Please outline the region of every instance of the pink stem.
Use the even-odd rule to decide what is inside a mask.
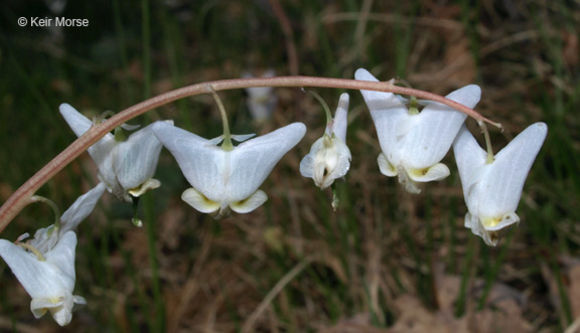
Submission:
[[[181,98],[208,93],[208,85],[216,91],[268,86],[275,87],[314,87],[380,91],[412,96],[441,103],[460,111],[477,120],[489,123],[497,127],[502,126],[486,118],[470,108],[441,96],[420,90],[396,86],[383,82],[357,81],[358,80],[301,76],[285,76],[287,77],[252,78],[221,80],[195,84],[171,91],[146,100],[124,110],[102,123],[93,126],[35,174],[10,196],[0,209],[0,233],[12,220],[30,201],[31,196],[43,185],[62,169],[106,134],[127,121],[157,107],[167,104]]]

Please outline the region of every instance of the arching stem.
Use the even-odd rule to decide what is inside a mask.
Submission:
[[[94,125],[54,158],[16,190],[0,208],[0,232],[2,232],[13,219],[30,201],[31,196],[43,185],[72,161],[96,142],[116,127],[148,111],[182,98],[208,93],[208,84],[216,91],[258,87],[317,87],[388,92],[435,101],[462,112],[479,121],[484,121],[501,129],[501,124],[492,121],[466,106],[439,95],[415,89],[397,86],[386,82],[376,82],[347,79],[301,76],[287,76],[285,77],[255,78],[246,78],[222,80],[194,84],[161,94],[132,106],[124,110],[102,123]]]

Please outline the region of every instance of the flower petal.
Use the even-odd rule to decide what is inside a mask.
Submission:
[[[63,117],[78,138],[87,131],[88,131],[93,124],[92,121],[83,115],[68,103],[62,103],[59,107],[60,112]]]
[[[115,173],[119,182],[124,190],[128,190],[137,188],[148,180],[152,178],[155,172],[162,146],[161,142],[157,138],[152,129],[154,124],[152,124],[134,133],[124,142],[118,144],[117,149],[116,160],[114,164]],[[173,125],[173,121],[164,121],[169,126]]]
[[[413,122],[412,129],[407,133],[401,146],[401,157],[406,168],[421,169],[428,168],[441,161],[450,148],[466,117],[464,113],[455,110],[445,105],[437,103],[430,103],[417,115],[410,116],[418,120]],[[468,85],[449,94],[446,97],[473,109],[479,100],[481,95],[481,89],[476,85]]]
[[[197,210],[203,213],[212,213],[217,211],[220,207],[220,203],[213,201],[209,199],[204,195],[200,192],[193,188],[189,188],[183,192],[181,197],[183,201],[187,203]]]
[[[378,156],[377,160],[380,172],[384,175],[389,177],[393,177],[398,175],[398,172],[395,166],[391,163],[389,161],[386,156],[382,153],[381,152]]]
[[[409,118],[406,107],[395,94],[375,91],[361,90],[361,93],[371,113],[374,122],[382,152],[384,153],[388,160],[395,164],[399,163],[398,141],[408,128],[405,122]],[[355,79],[358,80],[378,82],[376,78],[365,69],[360,68],[355,73]]]
[[[407,169],[406,171],[408,174],[410,179],[416,182],[424,182],[435,181],[440,180],[446,178],[450,174],[450,170],[444,163],[438,163],[428,168],[422,169]]]
[[[330,135],[333,133],[345,143],[346,143],[347,124],[348,120],[347,117],[349,102],[349,96],[346,92],[340,95],[338,104],[333,121],[331,133],[326,133]]]
[[[45,254],[46,262],[50,263],[59,268],[61,272],[60,276],[61,276],[63,283],[67,282],[67,289],[71,293],[74,288],[75,280],[76,279],[74,262],[75,260],[75,252],[77,241],[76,233],[72,231],[68,231],[62,235],[55,247]]]
[[[225,182],[227,189],[225,193],[227,202],[234,202],[246,199],[255,192],[267,177],[280,159],[293,147],[302,139],[306,131],[305,125],[301,123],[293,123],[268,134],[255,138],[240,144],[230,152],[231,160],[227,164],[231,170],[231,173]]]
[[[266,193],[260,190],[258,190],[249,197],[243,200],[235,202],[230,203],[229,206],[234,212],[242,214],[244,213],[248,213],[254,210],[260,206],[267,201],[267,197]]]
[[[547,134],[547,124],[539,122],[531,125],[510,142],[507,146],[498,153],[485,176],[478,185],[479,190],[479,211],[480,217],[500,217],[515,211],[518,205],[523,187],[529,171],[542,145]]]
[[[103,194],[106,188],[103,182],[98,184],[98,185],[78,198],[63,214],[60,219],[61,221],[61,228],[59,232],[62,236],[67,231],[76,229],[79,224],[93,211],[95,206],[100,198]]]
[[[311,152],[310,152],[301,160],[299,170],[302,176],[308,178],[312,178],[313,176],[314,164],[314,160],[313,156],[316,154],[314,153],[311,148]]]
[[[477,212],[475,193],[475,185],[483,177],[485,169],[487,153],[479,145],[473,136],[463,124],[453,144],[453,149],[456,162],[460,177],[461,182],[466,204],[471,212]]]
[[[153,129],[158,138],[166,148],[170,151],[177,161],[184,175],[193,188],[199,191],[211,201],[220,202],[225,195],[225,184],[230,175],[230,163],[225,161],[232,152],[226,152],[222,149],[210,143],[210,141],[202,138],[194,134],[174,126],[159,122],[154,124]]]
[[[96,163],[104,181],[112,187],[116,181],[113,172],[112,165],[113,167],[111,152],[116,144],[114,137],[111,133],[107,133],[103,138],[91,146],[88,151],[92,158]],[[73,107],[66,103],[64,103],[59,106],[60,112],[75,134],[79,137],[87,131],[92,126],[92,122]]]
[[[52,299],[61,297],[66,294],[71,293],[75,283],[74,266],[74,249],[76,245],[76,235],[72,232],[67,232],[52,251],[48,252],[45,256],[46,260],[42,261],[37,258],[33,253],[28,252],[21,247],[3,239],[0,239],[0,255],[4,259],[24,288],[33,299],[38,298],[48,298]]]

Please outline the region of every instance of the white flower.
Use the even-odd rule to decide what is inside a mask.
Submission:
[[[466,115],[447,106],[430,101],[419,113],[416,107],[407,108],[401,97],[390,93],[361,90],[363,96],[373,118],[382,152],[378,158],[379,169],[384,175],[393,177],[398,175],[399,181],[405,185],[407,191],[414,193],[421,192],[415,182],[425,182],[443,179],[449,175],[449,170],[447,166],[440,162],[449,150],[453,141],[466,117]],[[481,91],[477,85],[468,85],[445,96],[472,109],[480,99]],[[373,81],[379,81],[367,71],[361,68],[356,71],[355,76],[356,80]]]
[[[90,191],[78,198],[72,206],[62,215],[58,226],[53,225],[36,231],[34,239],[29,240],[25,243],[19,242],[24,238],[28,237],[28,233],[20,236],[16,244],[0,238],[0,255],[6,262],[22,285],[32,298],[30,307],[34,317],[39,318],[49,311],[57,323],[62,326],[66,325],[71,321],[73,304],[86,304],[85,298],[78,296],[73,296],[75,281],[75,274],[74,263],[77,238],[73,229],[91,213],[105,189],[105,185],[101,183]]]
[[[335,179],[342,177],[348,172],[350,166],[351,154],[349,149],[346,144],[347,116],[349,97],[348,93],[343,93],[340,97],[338,106],[333,120],[328,123],[324,135],[313,143],[309,153],[302,159],[300,166],[300,173],[305,177],[313,179],[316,185],[322,189],[329,187],[333,183]]]
[[[100,180],[106,184],[108,190],[119,198],[131,202],[129,194],[134,197],[138,197],[148,190],[160,187],[160,182],[153,178],[162,146],[153,133],[152,124],[128,136],[126,141],[118,141],[110,132],[87,150],[98,167]],[[60,105],[60,112],[76,135],[80,136],[92,126],[92,122],[67,103]]]
[[[454,153],[460,175],[465,201],[468,208],[468,212],[465,217],[465,227],[470,228],[473,233],[483,238],[486,244],[495,246],[498,240],[497,232],[502,229],[521,220],[515,212],[520,199],[525,180],[534,160],[540,149],[547,134],[547,124],[539,122],[528,127],[499,152],[491,163],[487,163],[487,153],[481,148],[468,130],[463,126],[453,145]]]
[[[72,309],[74,304],[86,304],[85,299],[79,296],[73,296],[72,292],[74,288],[75,280],[74,260],[77,241],[76,235],[72,230],[63,235],[52,249],[40,256],[4,239],[0,239],[0,254],[6,262],[22,285],[32,298],[30,308],[35,318],[39,318],[49,311],[57,323],[62,326],[66,325],[72,320]]]
[[[276,106],[277,101],[277,97],[274,93],[274,87],[250,87],[245,89],[248,94],[248,97],[246,101],[247,106],[254,120],[259,121],[267,120],[271,115]],[[269,70],[261,77],[271,77],[275,76],[275,72],[273,70]],[[248,73],[243,75],[244,78],[252,78],[251,74]]]
[[[49,311],[57,323],[62,326],[66,325],[72,320],[72,310],[74,303],[81,304],[86,304],[85,299],[79,296],[72,296],[75,282],[74,260],[77,241],[76,235],[72,230],[63,235],[52,249],[44,253],[33,253],[20,246],[0,238],[0,254],[28,293],[32,298],[30,308],[35,318],[39,318]]]
[[[156,123],[153,127],[154,132],[166,148],[173,154],[186,178],[193,187],[183,192],[182,199],[200,212],[211,213],[218,211],[221,216],[229,208],[238,213],[249,213],[264,203],[267,199],[267,195],[258,188],[264,181],[278,161],[303,138],[306,130],[305,125],[301,123],[294,123],[262,136],[244,142],[228,150],[216,145],[222,140],[207,140],[184,130],[164,123]]]

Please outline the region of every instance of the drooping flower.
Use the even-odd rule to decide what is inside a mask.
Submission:
[[[408,192],[417,193],[421,192],[416,183],[440,180],[448,176],[450,172],[447,166],[440,162],[450,149],[454,139],[465,119],[466,115],[447,106],[430,101],[420,112],[414,104],[408,109],[401,97],[391,93],[361,90],[363,96],[373,118],[382,152],[378,158],[379,167],[382,174],[392,177],[397,176]],[[480,99],[481,89],[476,85],[468,85],[445,96],[472,109]],[[355,79],[360,80],[377,82],[378,80],[363,68],[356,70]]]
[[[58,224],[37,230],[33,239],[23,242],[21,241],[29,235],[23,234],[15,244],[0,238],[0,254],[24,288],[32,298],[30,307],[35,318],[41,318],[48,310],[59,325],[63,326],[68,324],[72,318],[72,311],[74,304],[86,304],[84,297],[72,295],[76,279],[74,265],[77,238],[73,229],[91,213],[105,189],[105,185],[101,183],[93,189],[77,199],[73,205],[61,216]]]
[[[520,221],[516,211],[527,175],[547,135],[547,127],[545,123],[539,122],[531,125],[516,137],[494,157],[492,161],[488,161],[486,151],[480,148],[475,139],[464,125],[460,131],[453,145],[454,153],[460,175],[465,201],[468,208],[468,212],[465,217],[465,227],[471,229],[474,234],[481,237],[487,245],[496,246],[498,239],[498,231]]]
[[[27,251],[23,247],[0,238],[0,254],[28,293],[32,298],[30,308],[35,317],[40,319],[48,310],[57,323],[62,326],[66,325],[72,320],[72,309],[75,304],[87,304],[84,298],[72,294],[75,282],[74,258],[77,241],[76,235],[72,230],[62,236],[50,251],[43,253],[35,253]]]
[[[212,213],[217,212],[221,215],[226,212],[228,208],[238,213],[248,213],[260,206],[267,200],[267,195],[258,188],[263,182],[280,159],[303,138],[306,130],[305,125],[301,123],[294,123],[262,136],[245,141],[236,146],[231,146],[229,135],[223,142],[230,141],[229,145],[218,146],[222,139],[207,140],[185,130],[163,123],[156,123],[153,127],[154,132],[166,148],[170,151],[177,161],[184,175],[192,187],[183,192],[182,199],[197,210],[204,213]],[[234,137],[238,142],[248,137],[238,138]]]
[[[348,93],[343,93],[340,97],[335,117],[328,122],[324,135],[313,143],[309,153],[302,159],[300,166],[300,173],[305,177],[313,179],[316,185],[322,189],[329,187],[333,183],[335,179],[345,176],[348,171],[350,166],[351,154],[349,149],[346,144],[347,116],[349,97]]]
[[[254,120],[259,121],[263,121],[269,119],[277,103],[277,97],[274,93],[274,87],[250,87],[245,89],[248,95],[246,102],[248,108]],[[275,72],[272,70],[267,70],[261,77],[271,77],[275,76]],[[251,74],[247,73],[242,76],[245,78],[252,78]]]
[[[108,190],[120,199],[130,202],[132,197],[138,197],[147,191],[159,187],[161,183],[153,178],[162,146],[153,133],[151,125],[133,133],[124,141],[120,138],[109,133],[87,150],[98,167],[100,180],[106,184]],[[60,105],[60,112],[76,135],[80,136],[90,128],[93,123],[67,103]],[[171,125],[173,121],[166,121]]]

